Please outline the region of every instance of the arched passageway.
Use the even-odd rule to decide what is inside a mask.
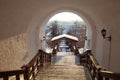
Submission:
[[[59,9],[51,12],[47,17],[46,15],[45,21],[44,19],[42,26],[41,24],[42,28],[40,28],[40,33],[38,33],[43,35],[39,35],[40,37],[39,36],[40,40],[38,41],[42,40],[42,38],[46,35],[42,33],[45,33],[44,29],[45,31],[45,25],[51,18],[52,17],[57,14],[63,12],[70,12],[75,14],[81,17],[84,21],[87,26],[86,35],[87,40],[85,40],[85,43],[84,50],[88,49],[92,49],[92,52],[95,53],[96,51],[95,46],[96,48],[96,29],[95,25],[93,21],[90,17],[90,16],[86,14],[82,11],[78,9],[68,8],[62,8],[64,9]],[[40,43],[42,44],[43,43],[39,42]]]
[[[82,17],[82,18],[88,26],[87,37],[86,45],[90,46],[85,48],[91,48],[95,56],[100,63],[101,64],[105,67],[111,66],[110,67],[110,69],[116,72],[120,72],[119,69],[120,64],[119,63],[119,47],[120,47],[119,43],[119,39],[120,39],[118,35],[120,34],[119,29],[119,15],[118,15],[120,11],[119,5],[119,1],[93,1],[89,2],[89,1],[76,0],[74,1],[70,0],[66,0],[60,1],[62,0],[56,1],[55,0],[49,1],[42,0],[32,1],[33,0],[27,1],[22,0],[20,1],[16,1],[14,0],[10,1],[6,1],[0,0],[1,5],[0,10],[1,11],[0,16],[0,22],[1,20],[0,27],[1,25],[0,34],[1,34],[0,39],[1,55],[1,60],[0,64],[4,66],[7,65],[6,70],[8,68],[10,69],[19,68],[21,64],[22,66],[24,63],[19,64],[19,66],[15,65],[18,62],[23,62],[27,63],[36,53],[38,49],[41,49],[41,41],[43,37],[44,33],[44,26],[49,19],[56,14],[65,11],[74,13]],[[102,38],[101,33],[101,29],[104,27],[108,28],[107,29],[108,33],[111,33],[112,38],[111,42],[107,41],[107,40]],[[2,71],[6,68],[1,67]],[[4,57],[10,58],[7,60]],[[12,56],[11,56],[7,54],[12,54]],[[117,62],[119,64],[114,64]],[[8,63],[12,63],[10,64],[8,66]],[[99,4],[99,5],[96,4],[100,3]],[[18,59],[16,58],[19,57]]]
[[[29,29],[31,30],[34,30],[35,29],[35,31],[34,32],[32,31],[33,33],[29,34],[30,37],[31,35],[31,37],[28,38],[28,40],[31,40],[31,41],[29,41],[29,44],[32,46],[28,46],[31,47],[28,49],[33,49],[33,48],[32,44],[33,45],[31,42],[32,41],[32,42],[37,45],[35,45],[36,47],[36,48],[34,47],[35,49],[33,51],[36,49],[39,49],[43,48],[45,46],[40,45],[43,44],[42,41],[44,39],[45,33],[45,25],[49,20],[51,17],[58,13],[65,12],[69,12],[74,13],[81,17],[83,19],[87,26],[86,37],[87,35],[87,40],[85,40],[85,47],[84,45],[85,50],[88,49],[92,49],[92,51],[96,56],[98,60],[102,65],[102,58],[100,58],[104,55],[99,53],[102,53],[102,48],[101,46],[103,46],[103,43],[101,39],[98,39],[100,40],[98,44],[97,42],[98,38],[97,40],[96,34],[97,36],[97,30],[95,25],[96,25],[95,21],[86,13],[81,10],[73,8],[62,8],[60,9],[54,10],[52,11],[43,19],[41,24],[35,28],[35,26],[34,29],[31,28],[28,28],[28,31],[30,30]],[[33,34],[36,36],[34,36],[35,38],[32,37],[32,35],[30,34]],[[33,42],[33,40],[31,39],[35,39],[36,41],[37,42]],[[99,48],[99,52],[98,50],[98,47],[95,46],[99,46],[98,45],[100,46]],[[33,27],[32,25],[31,27]]]
[[[44,31],[45,27],[44,27],[51,17],[58,13],[65,12],[69,12],[74,13],[81,17],[83,19],[87,26],[86,38],[85,45],[84,49],[89,49],[93,50],[91,52],[90,50],[88,55],[96,58],[98,62],[97,65],[99,66],[98,63],[102,66],[112,71],[114,71],[110,73],[116,72],[120,73],[120,65],[119,60],[120,60],[119,56],[120,56],[119,52],[120,42],[120,36],[119,38],[120,33],[119,29],[120,23],[120,1],[118,0],[109,0],[111,1],[103,0],[94,0],[92,1],[86,0],[38,0],[0,0],[0,71],[13,70],[15,70],[15,69],[19,72],[18,68],[19,69],[21,69],[21,66],[26,65],[27,65],[24,69],[22,74],[27,71],[28,73],[24,74],[26,78],[23,78],[26,80],[32,76],[26,76],[27,74],[35,76],[34,75],[34,70],[38,69],[38,65],[39,67],[43,60],[43,62],[50,62],[51,55],[43,52],[44,51],[38,50],[43,48],[42,43],[43,42],[45,37],[44,38],[45,33]],[[106,37],[111,36],[111,41],[107,40],[109,38],[106,38],[101,35],[101,31],[104,27],[107,31],[107,33]],[[0,72],[1,76],[6,80],[10,78],[7,77],[10,76],[8,71],[8,76],[4,75],[4,73]],[[30,59],[34,59],[35,62],[31,65],[30,64],[28,68],[27,62],[28,64],[32,60]],[[96,71],[100,71],[101,74],[104,70],[98,70],[92,69],[91,72]],[[16,76],[16,79],[19,80],[19,76],[22,75],[15,74],[13,75]],[[38,55],[42,55],[43,57],[40,56],[35,58],[33,57],[37,54]],[[87,62],[91,62],[91,57],[87,57],[89,58]],[[94,74],[98,73],[100,72],[94,72],[96,73]],[[84,54],[82,57],[84,58]],[[112,76],[114,75],[113,73]],[[101,80],[103,79],[98,79]]]
[[[58,14],[58,13],[62,13],[62,12],[69,11],[71,13],[75,14],[76,15],[81,17],[82,16],[83,19],[84,19],[85,23],[83,22],[83,24],[86,24],[87,27],[87,29],[86,29],[86,38],[88,39],[85,41],[85,47],[84,48],[85,48],[85,51],[86,49],[92,49],[92,47],[96,46],[94,45],[95,44],[95,40],[96,38],[95,38],[95,34],[97,33],[94,31],[96,29],[93,27],[94,25],[90,25],[89,21],[88,20],[84,19],[85,17],[82,15],[79,12],[71,9],[66,9],[64,10],[63,8],[62,10],[57,10],[48,16],[48,18],[47,18],[48,20],[46,21],[46,22],[44,22],[44,26],[43,27],[45,27],[45,25],[47,23],[47,21],[49,21],[50,18],[51,18],[51,16]],[[42,39],[44,36],[46,36],[46,34],[42,35],[42,36],[40,35]],[[40,32],[40,34],[43,34],[43,31]],[[93,51],[94,51],[94,48],[93,48]],[[44,31],[44,33],[46,32]],[[44,29],[45,30],[45,28]],[[93,33],[95,33],[93,34]],[[70,11],[71,11],[71,12]],[[43,30],[43,29],[42,29]],[[57,33],[57,32],[56,32]]]
[[[60,9],[54,10],[47,15],[45,19],[43,21],[42,28],[40,28],[40,34],[43,34],[44,26],[49,20],[50,18],[56,14],[63,12],[69,12],[74,13],[81,17],[83,19],[87,26],[86,36],[87,40],[86,38],[85,43],[84,50],[89,49],[91,49],[93,53],[97,58],[97,59],[101,65],[105,66],[107,69],[109,65],[110,67],[109,63],[110,65],[109,60],[110,60],[109,58],[110,48],[109,48],[110,44],[109,41],[106,47],[108,48],[108,50],[106,50],[107,55],[104,55],[103,51],[104,52],[103,48],[104,42],[101,35],[100,30],[101,29],[104,27],[95,27],[99,24],[102,24],[100,20],[99,22],[99,19],[94,20],[94,19],[89,16],[91,15],[89,15],[83,11],[79,9],[75,8],[62,8]],[[40,35],[41,40],[43,36]]]

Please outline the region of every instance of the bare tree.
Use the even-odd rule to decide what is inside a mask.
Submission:
[[[77,46],[79,47],[83,47],[84,45],[84,40],[86,33],[86,27],[85,23],[76,21],[76,23],[75,21],[72,27],[71,27],[68,34],[75,36],[79,39]]]
[[[45,27],[47,27],[45,33],[46,31],[46,42],[49,47],[52,47],[52,44],[51,39],[56,36],[58,35],[58,26],[59,26],[57,21],[53,21],[55,22],[50,22],[49,21],[48,26]]]

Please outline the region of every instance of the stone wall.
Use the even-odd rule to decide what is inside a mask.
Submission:
[[[26,34],[25,33],[23,34],[18,35],[2,40],[0,40],[0,71],[11,70],[19,69],[23,64],[26,64],[28,54],[27,51],[27,47],[26,43],[27,45],[26,41],[27,42],[26,38]]]

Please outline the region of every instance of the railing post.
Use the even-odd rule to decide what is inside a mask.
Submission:
[[[51,59],[52,57],[50,53],[49,57],[49,61],[51,64]]]
[[[33,73],[32,72],[33,80],[35,80],[35,65],[32,66],[32,71]]]
[[[40,54],[40,66],[43,66],[43,51],[41,51]]]
[[[95,80],[96,75],[96,71],[95,67],[93,67],[93,71],[92,76],[93,76],[93,80]]]
[[[25,69],[24,76],[24,80],[29,80],[28,73],[28,67],[25,65],[21,67],[24,71]]]
[[[43,51],[42,55],[43,54],[42,58],[43,62],[43,66],[44,66],[45,60],[45,55]]]
[[[103,78],[98,72],[98,80],[103,80]],[[105,78],[105,80],[106,80],[106,79]]]
[[[20,75],[18,73],[16,76],[16,80],[20,80]]]
[[[109,80],[109,78],[105,78],[105,80]]]
[[[97,77],[98,75],[98,80],[103,80],[103,76],[101,76],[100,72],[102,68],[100,68],[97,70],[98,74]]]
[[[9,79],[8,76],[6,76],[2,79],[4,80],[8,80]]]

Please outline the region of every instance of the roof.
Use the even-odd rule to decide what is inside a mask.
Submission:
[[[66,34],[62,34],[64,35],[60,35],[52,38],[51,41],[54,41],[62,38],[66,38],[71,39],[75,41],[78,41],[78,38],[77,37]]]

